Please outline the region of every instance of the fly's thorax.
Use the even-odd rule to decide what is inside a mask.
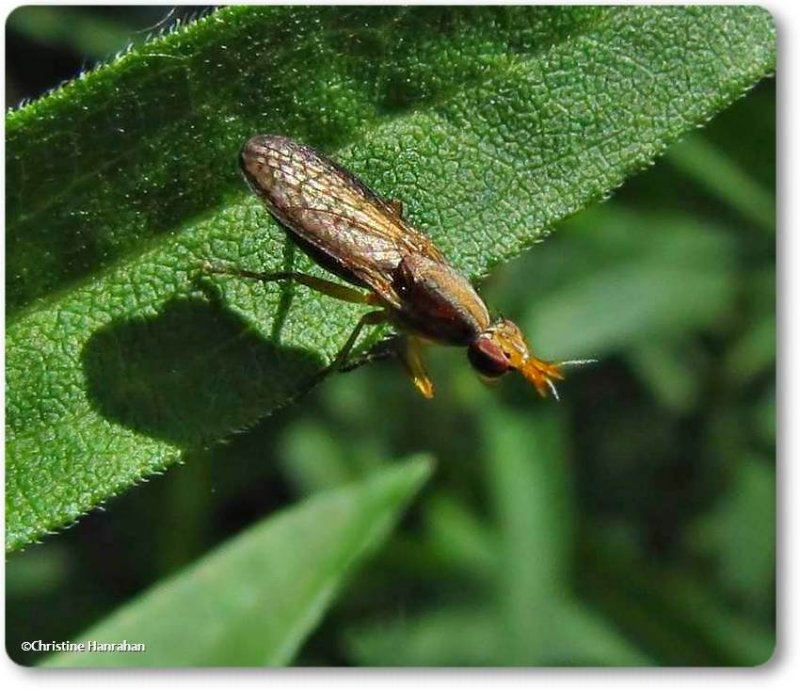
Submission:
[[[393,273],[393,287],[402,302],[398,316],[406,327],[425,337],[438,342],[454,345],[467,345],[489,326],[490,319],[486,306],[468,281],[448,264],[434,261],[420,255],[410,255],[403,258]]]

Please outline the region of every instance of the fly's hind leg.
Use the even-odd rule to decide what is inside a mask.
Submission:
[[[346,302],[358,304],[375,304],[372,294],[363,292],[338,283],[299,272],[288,271],[274,272],[256,272],[238,269],[233,267],[221,266],[205,263],[203,269],[208,273],[230,275],[248,279],[269,282],[292,280],[323,294]]]

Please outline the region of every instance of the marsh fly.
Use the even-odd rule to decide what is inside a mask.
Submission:
[[[533,356],[518,326],[503,318],[492,321],[485,304],[464,276],[454,269],[433,242],[403,219],[401,203],[380,197],[347,170],[312,149],[282,136],[264,134],[247,140],[240,153],[240,164],[246,181],[293,240],[311,259],[356,288],[297,272],[260,273],[215,267],[208,270],[267,281],[292,280],[332,297],[378,308],[363,315],[328,369],[341,369],[364,326],[389,322],[405,335],[405,344],[400,355],[417,389],[429,399],[435,390],[423,366],[420,349],[422,341],[466,347],[470,364],[483,377],[494,379],[511,370],[519,371],[545,397],[549,391],[557,397],[554,381],[563,379],[562,366],[586,361],[548,362]]]

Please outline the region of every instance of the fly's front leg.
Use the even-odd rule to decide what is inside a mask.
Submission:
[[[419,338],[410,335],[405,338],[405,349],[401,357],[403,363],[411,378],[413,383],[419,392],[426,398],[433,398],[434,394],[434,386],[425,369],[422,357],[422,342]]]
[[[203,268],[207,273],[230,275],[253,280],[258,280],[264,282],[271,282],[287,280],[293,280],[318,292],[346,302],[358,304],[375,304],[372,294],[362,292],[352,288],[324,279],[298,272],[287,271],[277,272],[256,272],[229,267],[205,263]]]

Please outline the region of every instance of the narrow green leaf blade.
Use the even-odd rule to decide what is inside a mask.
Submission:
[[[685,139],[670,150],[668,160],[678,169],[735,209],[745,218],[771,234],[775,231],[775,200],[774,193],[763,186],[745,170],[726,156],[724,152],[700,136],[695,135]]]
[[[549,415],[532,416],[506,411],[501,421],[499,412],[488,415],[485,421],[488,481],[499,529],[499,547],[498,589],[504,637],[502,664],[523,665],[548,663],[547,652],[554,644],[555,621],[560,615],[557,605],[563,593],[561,589],[569,569],[572,539],[570,499],[565,471],[566,453],[563,431],[556,417]]]
[[[148,667],[289,665],[303,641],[319,622],[352,571],[382,543],[412,497],[432,471],[430,460],[420,457],[375,474],[361,482],[317,495],[282,513],[267,518],[179,574],[152,589],[73,641],[145,643],[145,653],[61,653],[47,660],[46,665],[58,667],[139,666]]]

